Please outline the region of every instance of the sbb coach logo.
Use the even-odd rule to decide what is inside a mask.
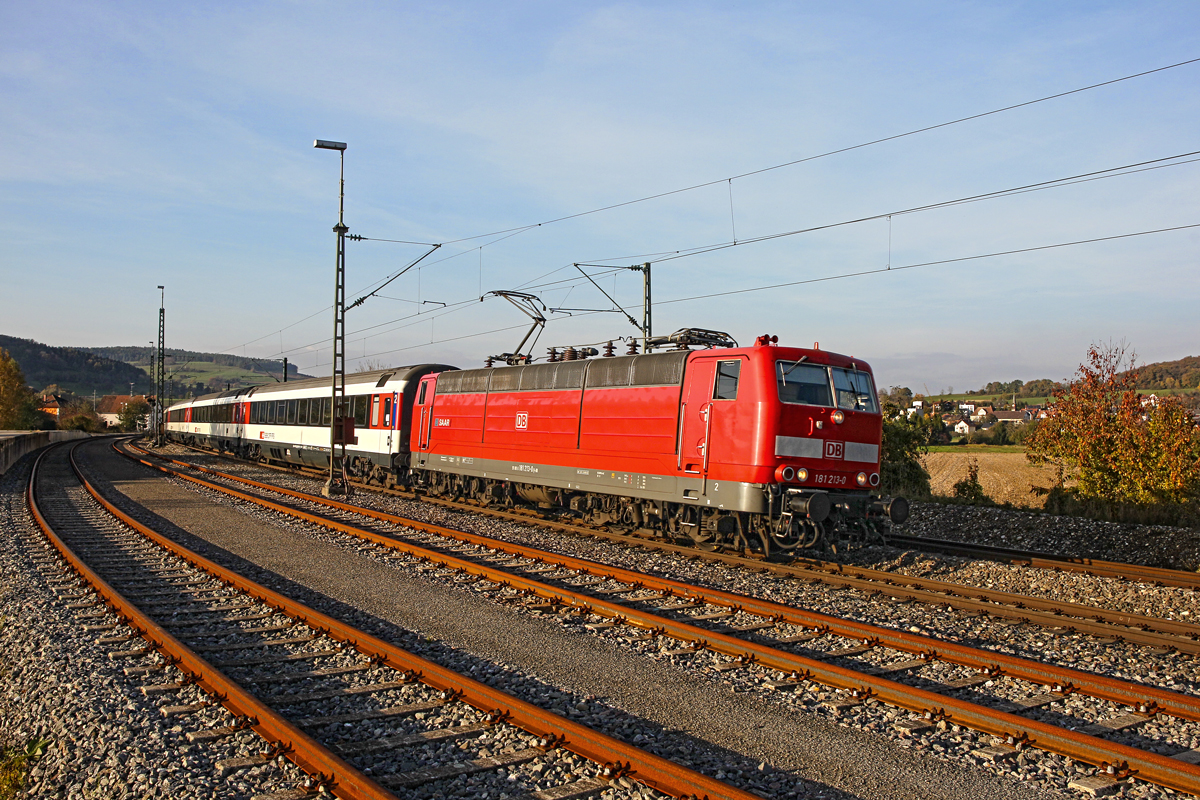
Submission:
[[[824,457],[827,459],[844,459],[844,442],[826,440],[825,443]]]
[[[528,412],[518,412],[516,415],[516,420],[515,427],[519,430],[526,430],[528,426]]]

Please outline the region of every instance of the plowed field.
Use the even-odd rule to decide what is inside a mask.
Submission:
[[[983,449],[960,452],[930,452],[923,457],[923,464],[930,474],[932,491],[936,495],[953,495],[953,485],[967,476],[968,463],[972,458],[978,462],[980,483],[986,495],[997,502],[1006,502],[1025,507],[1042,507],[1046,499],[1031,492],[1031,486],[1048,488],[1054,485],[1057,476],[1054,468],[1034,465],[1028,462],[1023,452],[988,452]]]

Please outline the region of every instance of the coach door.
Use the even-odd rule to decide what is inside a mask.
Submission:
[[[416,442],[418,451],[428,452],[433,421],[432,416],[434,401],[433,376],[425,376],[421,381],[416,400],[416,405],[419,410],[419,416]]]
[[[702,478],[702,495],[707,489],[707,480],[712,462],[717,456],[714,450],[727,448],[730,443],[726,440],[735,432],[729,429],[734,419],[730,401],[736,401],[743,358],[726,359],[707,357],[691,360],[687,367],[681,411],[681,430],[678,466],[681,473]]]

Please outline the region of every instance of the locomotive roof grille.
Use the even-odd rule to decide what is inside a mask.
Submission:
[[[443,373],[437,378],[437,394],[565,390],[583,388],[585,378],[587,388],[634,386],[665,386],[681,384],[688,350],[665,353],[473,370]]]

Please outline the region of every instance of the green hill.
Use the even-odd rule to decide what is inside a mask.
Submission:
[[[79,348],[49,346],[30,340],[0,335],[0,348],[7,350],[20,366],[28,384],[38,391],[53,385],[80,395],[129,394],[131,382],[136,394],[148,393],[152,391],[150,374],[138,367]]]
[[[171,399],[195,396],[214,391],[271,383],[282,378],[282,360],[259,359],[220,353],[210,353],[167,348],[166,369],[168,381],[166,395]],[[155,348],[148,346],[111,346],[79,348],[93,354],[125,362],[148,372],[152,369]],[[312,377],[299,372],[294,365],[288,364],[289,380]]]

